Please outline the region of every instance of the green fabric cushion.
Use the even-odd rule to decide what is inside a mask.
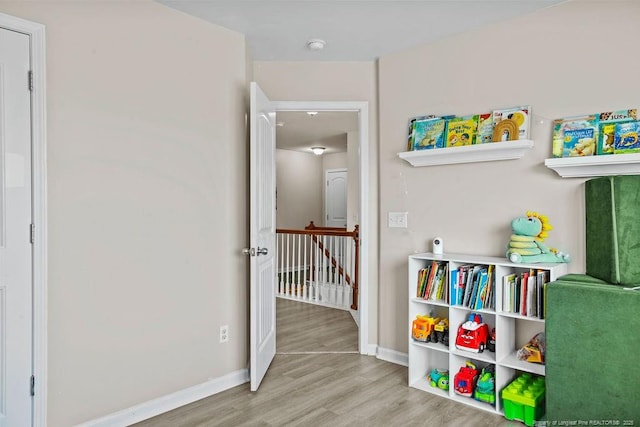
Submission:
[[[557,280],[562,281],[572,282],[587,283],[592,283],[606,285],[610,283],[600,279],[584,274],[570,273],[559,277]]]
[[[640,176],[611,176],[588,180],[585,184],[586,228],[586,273],[592,276],[614,284],[629,286],[640,284],[640,225]]]
[[[570,282],[563,279],[547,284],[546,353],[546,420],[553,421],[618,420],[621,427],[624,420],[633,420],[636,426],[640,425],[640,372],[638,366],[640,342],[640,292],[608,284]]]

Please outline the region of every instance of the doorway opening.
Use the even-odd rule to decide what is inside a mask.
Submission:
[[[323,226],[327,225],[325,171],[342,168],[348,170],[349,190],[345,189],[347,210],[344,224],[349,231],[355,226],[359,236],[357,242],[359,253],[357,264],[359,273],[358,290],[355,301],[358,311],[352,311],[355,321],[359,327],[357,335],[357,352],[368,355],[368,252],[366,246],[369,228],[368,219],[368,169],[367,165],[368,153],[368,104],[364,102],[325,102],[305,101],[293,102],[275,101],[277,131],[288,127],[294,141],[276,139],[277,156],[290,159],[298,157],[298,161],[286,161],[287,167],[303,168],[308,172],[314,167],[317,185],[307,182],[308,186],[314,186],[313,191],[300,191],[300,200],[294,208],[282,209],[292,200],[286,200],[284,184],[278,177],[277,199],[278,229],[282,225],[288,227],[303,228],[313,221],[316,225]],[[335,122],[332,126],[343,129],[334,135],[326,134],[322,138],[308,126],[296,124],[296,117],[315,120],[319,128],[327,128],[322,123],[326,120]],[[322,155],[313,155],[311,148],[323,147]],[[333,295],[336,302],[348,297],[339,292]],[[278,176],[282,175],[280,164],[276,167]],[[285,306],[287,302],[278,302],[278,308]],[[314,157],[317,166],[313,166]],[[304,175],[308,179],[311,173]]]

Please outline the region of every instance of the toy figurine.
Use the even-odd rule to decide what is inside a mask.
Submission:
[[[547,217],[536,212],[527,211],[526,216],[516,218],[511,223],[512,232],[506,256],[511,262],[518,263],[539,263],[543,262],[554,263],[566,263],[570,261],[570,256],[553,248],[549,248],[542,243],[548,235],[547,231],[552,229]]]

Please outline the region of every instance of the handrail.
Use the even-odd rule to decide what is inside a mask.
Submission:
[[[312,221],[306,226],[304,230],[294,229],[276,229],[276,233],[281,234],[304,235],[311,236],[313,244],[317,246],[325,258],[329,260],[332,267],[337,270],[338,275],[344,278],[345,282],[352,288],[353,296],[351,307],[353,310],[357,310],[358,293],[359,265],[359,226],[355,225],[353,231],[349,231],[345,228],[333,227],[322,227],[316,226]],[[355,270],[352,278],[336,258],[331,253],[329,249],[325,248],[323,242],[318,239],[318,236],[337,237],[349,237],[353,239],[354,243],[354,256]],[[314,272],[313,267],[310,271]],[[312,265],[315,263],[311,260]]]

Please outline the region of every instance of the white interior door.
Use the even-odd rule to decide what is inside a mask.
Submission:
[[[332,227],[347,228],[347,169],[330,169],[325,171],[325,227]]]
[[[256,392],[275,355],[276,345],[275,247],[275,118],[275,109],[271,102],[254,81],[250,86],[250,247],[247,251],[250,257],[250,366],[251,390]]]
[[[28,35],[0,28],[0,426],[30,426],[32,422],[32,401],[30,381],[32,373],[32,251],[30,237],[32,212],[31,205],[31,128],[30,106],[31,100],[28,82],[28,74],[30,67],[30,41]]]

